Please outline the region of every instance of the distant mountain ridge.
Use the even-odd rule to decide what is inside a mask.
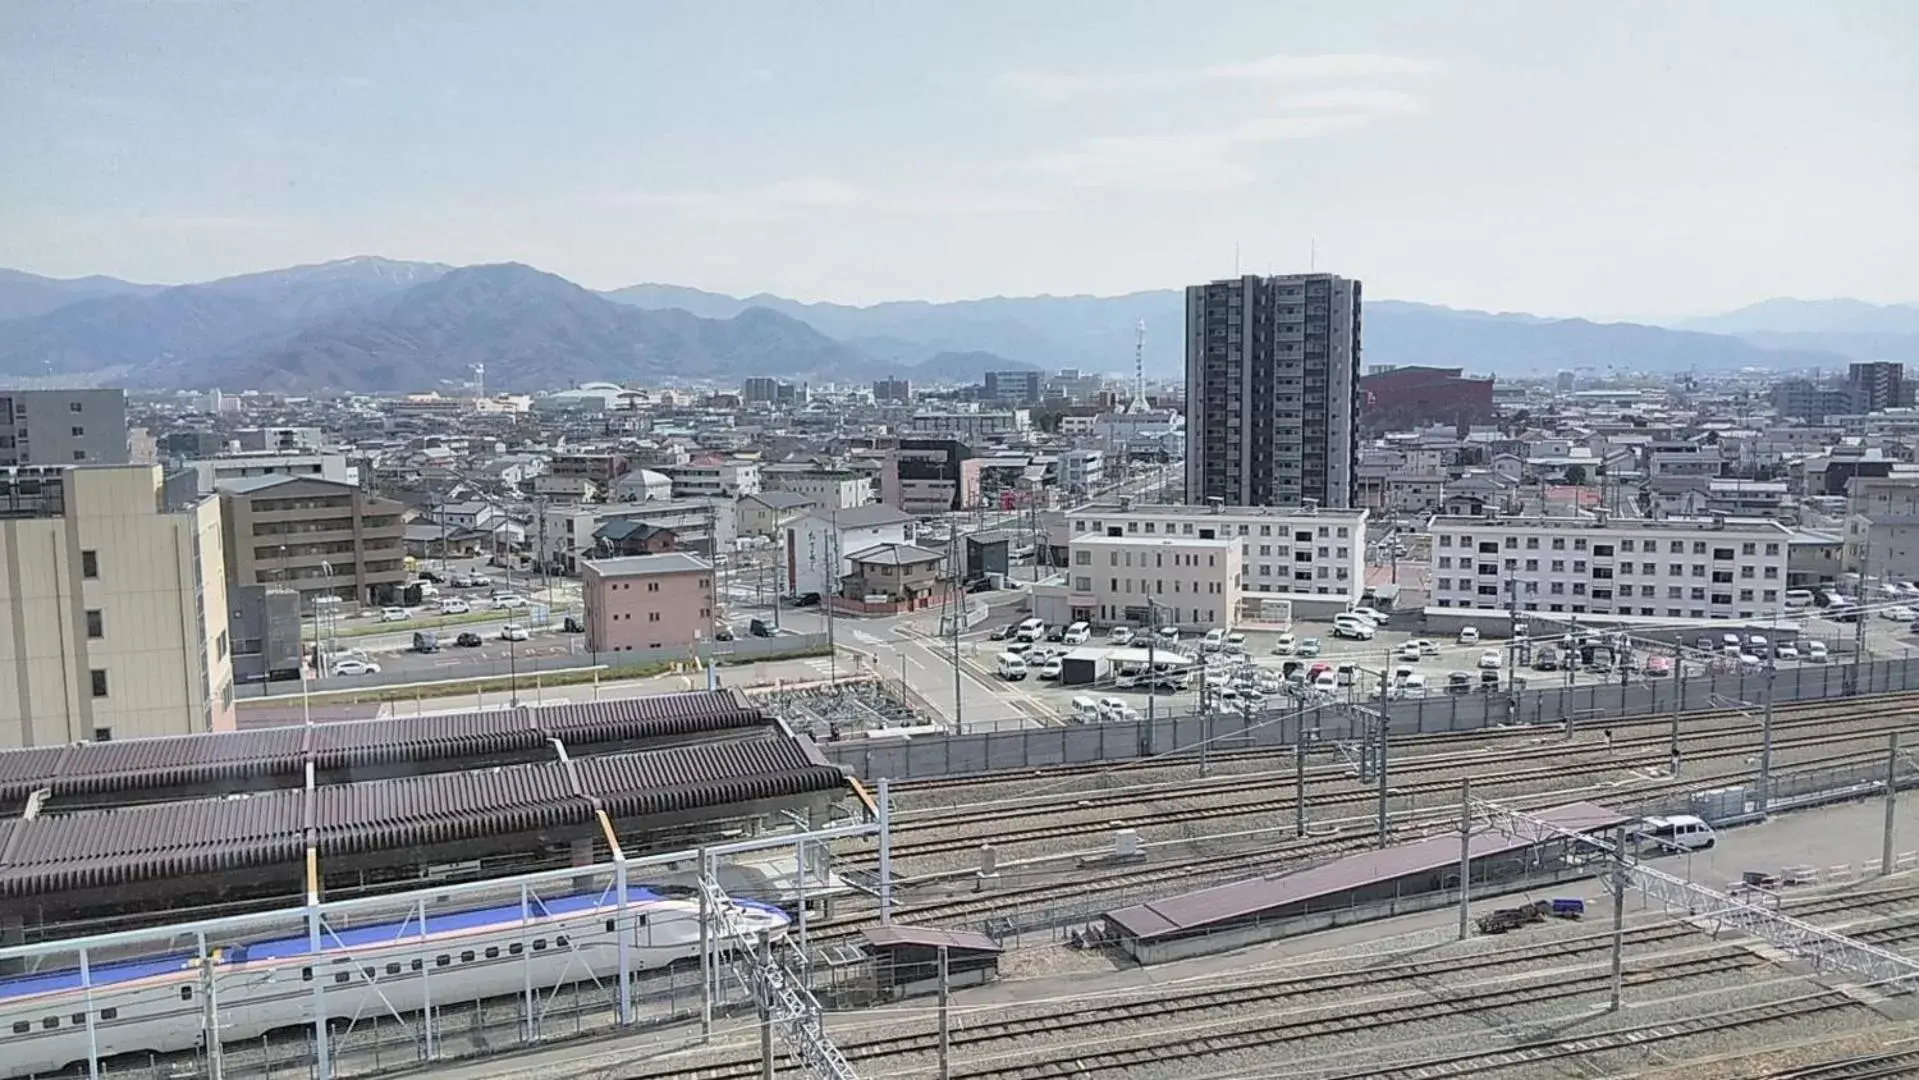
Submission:
[[[801,302],[769,294],[738,297],[668,284],[642,284],[598,294],[552,274],[514,263],[470,267],[361,257],[173,287],[143,286],[102,277],[63,281],[0,270],[0,377],[100,381],[109,378],[147,387],[249,386],[305,392],[431,389],[466,382],[474,364],[486,364],[489,387],[546,390],[589,380],[726,384],[752,374],[847,383],[898,374],[922,383],[977,381],[987,370],[1029,368],[1131,373],[1137,322],[1147,322],[1145,365],[1155,377],[1177,376],[1183,367],[1184,290],[1155,290],[1119,296],[998,297],[954,302],[898,301],[864,306]],[[1786,369],[1841,366],[1861,354],[1900,360],[1919,338],[1900,329],[1919,306],[1775,300],[1675,328],[1463,310],[1405,301],[1376,300],[1365,310],[1362,363],[1455,366],[1494,375],[1531,375],[1562,368],[1662,371],[1748,367]]]

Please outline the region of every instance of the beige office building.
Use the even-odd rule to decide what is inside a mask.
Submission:
[[[371,495],[354,485],[311,476],[261,475],[220,482],[228,554],[234,580],[242,584],[286,585],[300,591],[302,611],[311,609],[314,596],[330,595],[362,605],[396,604],[407,577],[404,546],[405,504]]]
[[[0,705],[0,747],[10,748],[234,729],[235,717],[219,499],[198,494],[191,482],[168,488],[157,465],[0,468]]]

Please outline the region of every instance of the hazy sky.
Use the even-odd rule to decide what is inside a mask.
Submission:
[[[1039,293],[1114,293],[1197,281],[1256,270],[1328,269],[1364,278],[1369,294],[1504,310],[1596,315],[1709,312],[1776,295],[1919,300],[1919,1],[1639,2],[1175,3],[885,0],[789,3],[55,2],[5,0],[0,15],[0,264],[64,277],[96,272],[169,283],[365,253],[454,262],[522,260],[601,289],[645,280],[847,301]]]

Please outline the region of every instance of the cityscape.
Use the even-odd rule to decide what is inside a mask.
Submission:
[[[1377,23],[1375,11],[1298,27],[1377,41],[1378,50],[1221,59],[1226,38],[1113,13],[1124,67],[1041,55],[977,37],[979,18],[779,15],[740,38],[736,72],[685,68],[674,44],[735,28],[732,15],[644,4],[639,48],[770,159],[804,153],[741,117],[790,115],[821,146],[870,155],[857,184],[818,171],[707,191],[672,180],[679,156],[718,173],[742,167],[681,117],[651,116],[645,181],[610,198],[541,172],[574,155],[603,102],[565,119],[533,109],[627,64],[596,38],[639,32],[639,9],[534,16],[478,4],[459,28],[401,4],[388,42],[265,8],[27,6],[1,17],[0,52],[48,81],[14,134],[48,169],[41,180],[0,176],[0,1080],[1919,1076],[1919,279],[1856,234],[1725,248],[1722,275],[1672,261],[1720,227],[1713,212],[1647,201],[1644,281],[1590,246],[1619,236],[1613,207],[1566,181],[1593,208],[1515,269],[1508,237],[1459,248],[1418,193],[1426,178],[1397,175],[1392,242],[1379,243],[1353,143],[1413,138],[1395,126],[1436,124],[1477,98],[1478,60],[1530,64],[1467,10],[1427,43]],[[1790,68],[1811,101],[1877,90],[1833,137],[1919,128],[1919,97],[1899,61],[1919,45],[1919,18],[1707,4],[1743,28],[1674,9],[1662,45],[1754,94],[1784,93],[1761,60],[1802,39],[1856,52]],[[824,72],[790,68],[775,39],[845,60],[889,34],[938,69],[922,86],[898,56],[873,61],[947,130],[886,135],[934,154],[983,139],[968,110],[1024,139],[1092,114],[1196,125],[1179,135],[1088,135],[1022,166],[921,173],[911,199],[884,187],[886,133],[897,102],[851,102]],[[1756,106],[1597,35],[1542,89],[1598,119],[1633,117],[1634,80],[1669,80],[1675,114],[1594,132],[1595,150],[1695,167],[1667,140],[1688,113],[1743,119]],[[1186,229],[1231,253],[1130,254],[1089,242],[1075,216],[1126,207],[1149,247]],[[491,50],[517,50],[552,86],[502,110],[479,76]],[[1532,132],[1513,171],[1558,166],[1547,130],[1502,95],[1496,122]],[[153,171],[141,226],[103,245],[87,225],[133,206],[123,171]],[[183,146],[259,167],[250,177],[180,164],[146,140],[191,130]],[[1919,191],[1911,157],[1860,151],[1853,190],[1903,180]],[[1454,158],[1426,161],[1431,184],[1459,186],[1458,225],[1492,231]],[[1527,12],[1520,38],[1598,34],[1589,12]],[[996,50],[980,76],[919,34]],[[527,160],[466,172],[466,154],[511,140]],[[1728,239],[1757,227],[1736,210],[1757,196],[1728,182]],[[1047,6],[1020,14],[1061,34],[1088,24]],[[1511,227],[1564,205],[1559,193],[1511,210]],[[1236,13],[1261,35],[1288,19],[1251,4]],[[390,95],[403,75],[440,78],[431,93]],[[1743,181],[1786,199],[1793,171]]]

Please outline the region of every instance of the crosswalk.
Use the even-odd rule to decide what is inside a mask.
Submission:
[[[869,645],[887,644],[886,640],[865,630],[855,628],[850,634],[856,642]]]
[[[840,663],[836,665],[832,659],[827,657],[815,657],[804,660],[803,664],[823,679],[831,677],[836,673],[843,675],[850,674],[850,665],[846,663]]]

